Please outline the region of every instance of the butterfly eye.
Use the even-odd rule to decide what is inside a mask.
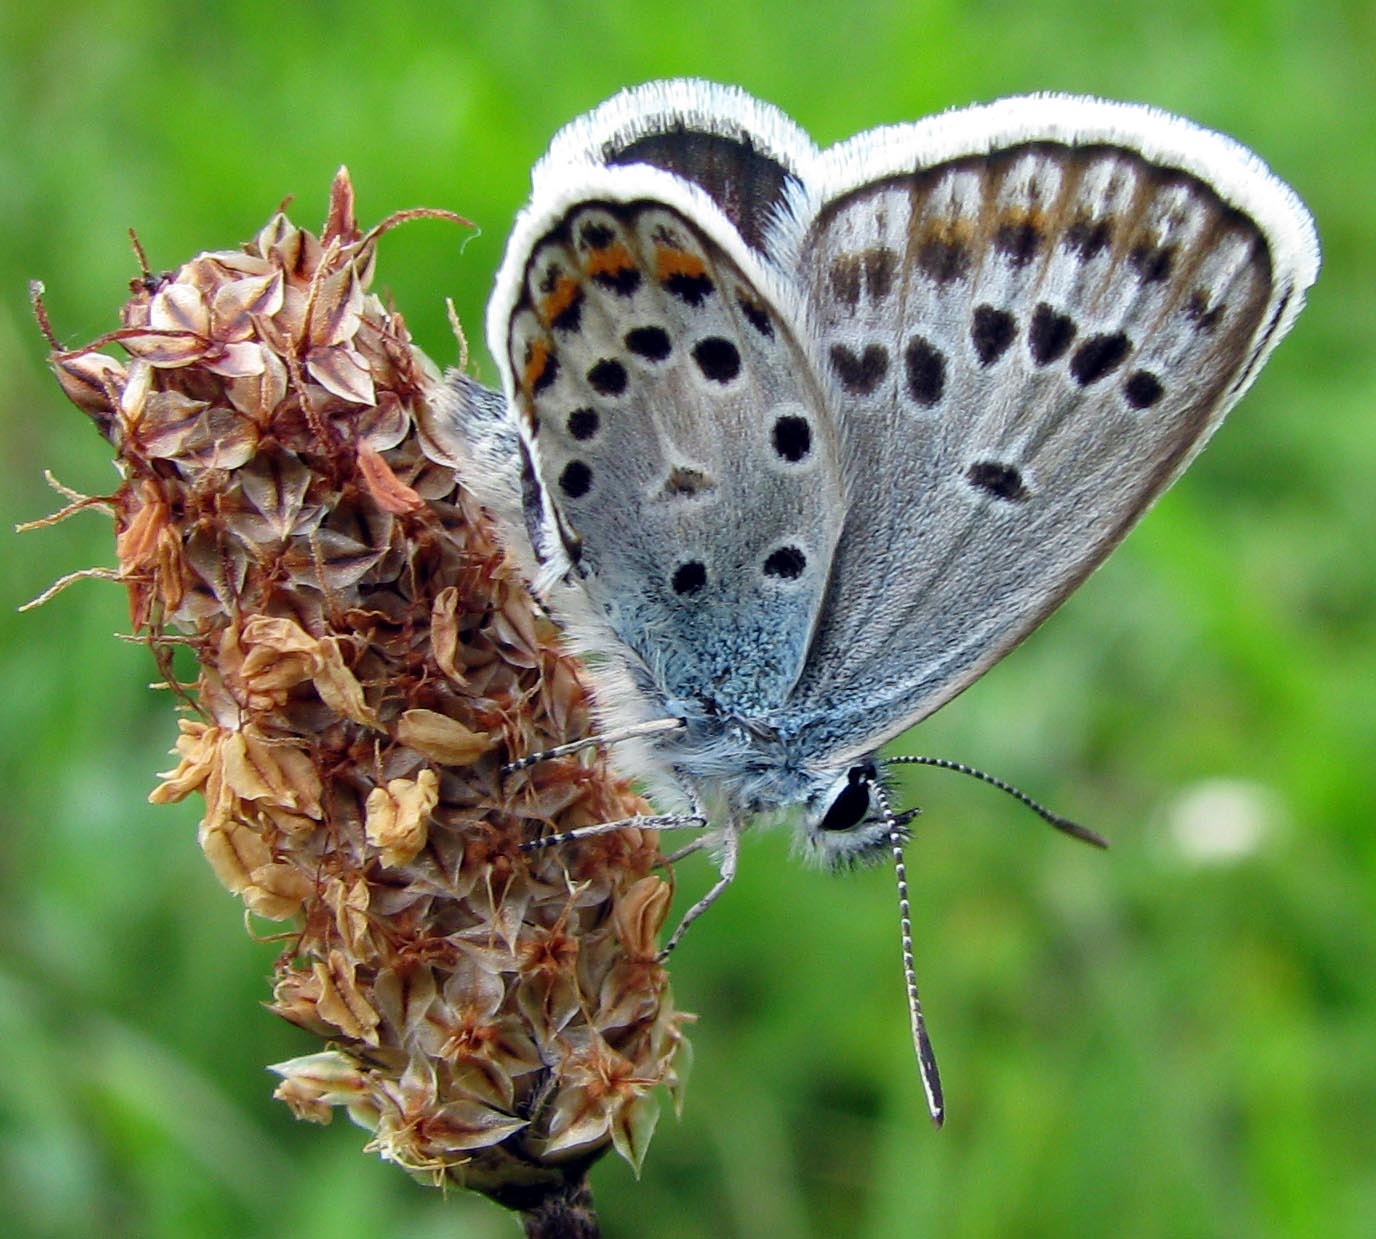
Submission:
[[[842,785],[818,823],[818,828],[825,831],[849,831],[864,820],[870,808],[871,800],[870,786],[877,773],[873,764],[868,762],[851,768],[848,772],[846,782]]]

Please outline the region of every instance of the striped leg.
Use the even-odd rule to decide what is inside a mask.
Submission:
[[[736,878],[740,844],[740,826],[733,818],[726,825],[723,831],[723,849],[719,879],[705,896],[687,910],[676,929],[659,955],[660,962],[664,960],[680,942],[691,924],[708,909]]]
[[[661,831],[688,829],[704,829],[709,823],[702,816],[679,814],[663,815],[643,815],[578,828],[574,830],[543,837],[526,842],[521,845],[522,852],[530,853],[632,828]]]
[[[611,745],[629,739],[662,734],[681,729],[686,725],[680,718],[659,719],[633,725],[620,730],[582,738],[578,740],[520,758],[502,767],[501,774],[508,775],[529,768],[544,761],[578,752],[590,747]]]

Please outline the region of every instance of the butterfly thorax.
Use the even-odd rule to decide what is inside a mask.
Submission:
[[[872,813],[869,794],[856,792],[857,783],[871,784],[876,777],[873,761],[866,757],[835,762],[818,761],[800,735],[763,718],[726,714],[699,703],[678,713],[685,727],[656,741],[654,759],[672,772],[674,787],[689,791],[693,808],[715,824],[736,830],[777,819],[793,809],[798,820],[797,839],[802,852],[833,869],[882,854],[887,831]]]

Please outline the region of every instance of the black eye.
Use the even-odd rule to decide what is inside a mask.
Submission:
[[[850,830],[863,821],[869,810],[871,801],[870,784],[877,775],[872,762],[850,768],[848,781],[832,801],[819,824],[819,829],[827,831],[841,831]]]

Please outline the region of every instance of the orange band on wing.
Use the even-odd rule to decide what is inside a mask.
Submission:
[[[656,277],[661,283],[675,276],[682,276],[694,279],[705,277],[707,269],[705,262],[698,255],[679,249],[659,246],[656,250]]]

